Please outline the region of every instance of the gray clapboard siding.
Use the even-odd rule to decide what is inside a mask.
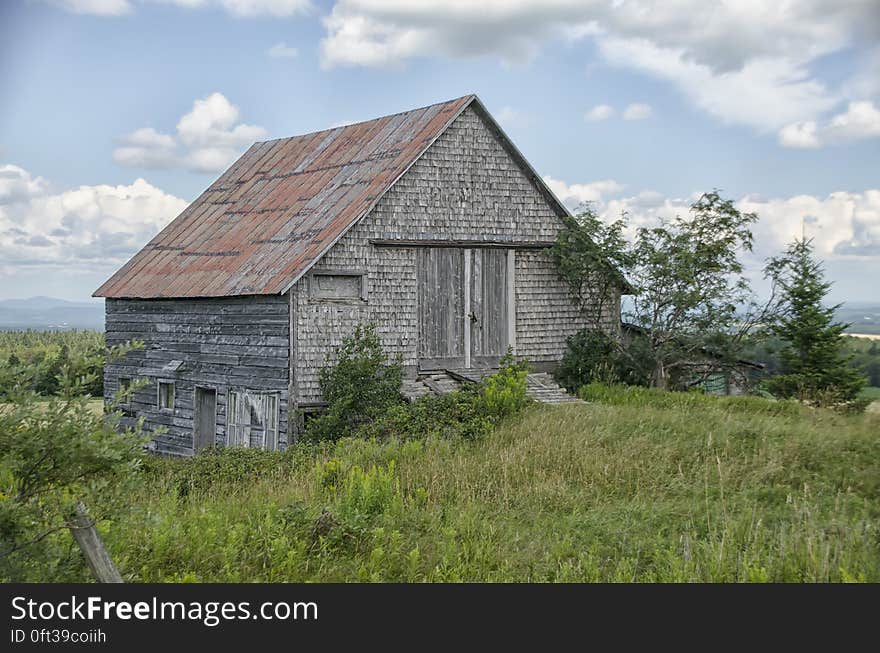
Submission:
[[[216,389],[216,444],[225,444],[227,392],[231,389],[244,389],[275,393],[279,396],[279,439],[282,446],[286,444],[288,427],[287,404],[290,367],[289,309],[287,296],[247,296],[217,299],[106,300],[106,338],[110,346],[134,339],[144,341],[144,350],[132,352],[123,360],[108,363],[105,369],[105,394],[108,401],[119,386],[119,378],[146,379],[149,385],[136,391],[127,409],[135,416],[144,416],[144,430],[154,434],[160,426],[168,431],[154,436],[157,451],[173,455],[192,454],[195,411],[195,387],[200,386]],[[156,384],[159,379],[173,381],[175,385],[175,404],[173,412],[157,409]],[[170,374],[162,369],[174,360],[183,362],[179,371]]]

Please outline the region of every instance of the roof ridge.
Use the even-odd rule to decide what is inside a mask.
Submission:
[[[347,126],[252,145],[221,177],[223,184],[213,184],[101,286],[93,295],[113,298],[210,297],[283,293],[354,224],[358,222],[466,108],[480,102],[476,95],[467,96]],[[253,234],[258,225],[266,237],[255,241]],[[359,150],[376,154],[358,161]]]
[[[423,111],[437,106],[449,104],[461,101],[467,99],[469,103],[474,99],[478,99],[475,93],[465,94],[465,95],[438,102],[393,113],[385,114],[368,119],[339,125],[309,132],[260,141],[255,141],[252,145],[271,143],[291,139],[306,137],[349,127],[361,125],[383,119],[390,118],[418,111]]]

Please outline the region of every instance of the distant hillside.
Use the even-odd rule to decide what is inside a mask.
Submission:
[[[855,302],[845,304],[838,309],[836,313],[836,318],[841,321],[852,324],[847,330],[848,333],[875,334],[880,334],[880,303],[872,303]]]
[[[33,329],[41,330],[54,329],[91,329],[103,331],[104,325],[104,308],[101,302],[74,302],[42,296],[25,299],[0,300],[0,330],[10,330]]]
[[[38,296],[25,299],[0,300],[0,330],[39,329],[93,329],[103,331],[104,325],[104,311],[102,302],[74,302],[43,296]],[[880,303],[853,302],[845,304],[836,311],[836,319],[852,324],[847,333],[880,334]]]

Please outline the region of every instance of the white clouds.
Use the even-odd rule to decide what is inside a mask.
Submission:
[[[820,142],[817,133],[817,125],[815,121],[805,121],[797,123],[793,123],[782,128],[779,133],[778,138],[780,145],[791,148],[808,149],[814,149],[820,147]]]
[[[10,164],[2,164],[0,168],[0,206],[26,200],[45,193],[48,185],[43,178],[39,177],[34,178],[30,173],[21,167]]]
[[[73,13],[101,16],[118,16],[127,14],[132,11],[132,6],[128,0],[48,0],[53,4]]]
[[[829,259],[842,256],[854,256],[880,259],[880,190],[872,189],[860,193],[834,192],[825,197],[802,195],[789,198],[763,200],[746,197],[738,201],[738,206],[744,210],[757,212],[762,217],[755,230],[756,242],[763,246],[772,245],[778,249],[795,237],[800,237],[803,228],[808,236],[814,239],[818,256]]]
[[[186,201],[164,192],[140,178],[129,185],[112,186],[108,185],[85,186],[58,193],[51,193],[43,180],[16,166],[2,165],[0,171],[0,259],[6,263],[4,271],[7,275],[17,269],[66,268],[72,272],[120,265],[188,205]],[[10,179],[26,192],[8,193]]]
[[[880,136],[880,110],[870,101],[850,102],[847,111],[832,118],[828,128],[834,137],[842,139],[854,139]]]
[[[168,168],[177,165],[178,158],[176,153],[177,145],[173,137],[158,132],[152,128],[141,128],[118,140],[122,144],[113,151],[114,162],[130,167],[155,168]]]
[[[880,136],[880,110],[870,101],[849,102],[847,110],[843,113],[837,115],[832,118],[826,130],[828,137],[831,141],[838,141],[855,140]]]
[[[250,144],[266,135],[265,130],[261,127],[237,123],[240,111],[222,94],[216,92],[205,98],[196,100],[191,111],[183,116],[177,124],[177,130],[181,140],[188,146],[197,148],[212,147],[226,147],[235,148]]]
[[[830,89],[811,72],[810,65],[820,57],[862,43],[872,43],[880,33],[880,12],[876,12],[876,0],[807,0],[800,2],[711,2],[696,0],[662,3],[634,0],[622,2],[585,2],[578,0],[549,0],[540,4],[523,0],[426,0],[416,3],[400,0],[338,0],[324,22],[327,32],[321,46],[323,66],[401,66],[408,59],[423,57],[467,57],[493,55],[510,62],[532,59],[547,43],[593,38],[602,57],[610,64],[635,69],[673,84],[701,110],[726,123],[750,126],[762,132],[774,132],[789,124],[818,119],[839,104],[845,91]],[[856,73],[848,86],[864,88],[866,79],[876,89],[875,75]]]
[[[288,46],[283,42],[279,42],[274,45],[265,52],[271,58],[294,58],[298,56],[298,52],[297,48]]]
[[[651,106],[643,103],[632,103],[627,105],[621,115],[624,120],[629,121],[634,121],[643,120],[649,118],[653,114]],[[615,109],[611,105],[605,104],[601,104],[595,106],[584,114],[584,120],[588,122],[598,122],[607,120],[615,115]]]
[[[504,106],[494,115],[498,122],[504,127],[510,129],[528,126],[531,122],[530,117],[522,112],[509,106]]]
[[[624,109],[623,116],[624,120],[631,121],[643,120],[652,116],[652,109],[650,105],[642,103],[631,103]]]
[[[850,102],[845,111],[832,117],[826,124],[819,126],[816,121],[805,121],[786,125],[779,133],[779,141],[782,146],[796,148],[816,148],[830,144],[837,144],[872,138],[880,137],[880,110],[870,101]]]
[[[311,0],[147,0],[155,3],[175,5],[189,9],[220,7],[232,16],[245,18],[263,16],[286,17],[306,13],[312,9]],[[133,3],[129,0],[47,0],[51,3],[73,13],[107,16],[119,16],[133,12]]]
[[[584,184],[575,184],[569,185],[562,181],[555,179],[550,176],[544,176],[543,180],[561,202],[574,209],[587,202],[594,203],[603,201],[607,195],[617,194],[625,187],[614,180],[602,180]]]
[[[310,0],[220,0],[219,4],[231,14],[240,17],[270,16],[281,17],[286,17],[304,13],[310,10],[312,6]]]
[[[600,104],[587,111],[584,115],[584,121],[594,122],[603,121],[611,117],[615,111],[610,105],[604,104]]]
[[[405,0],[337,0],[326,23],[324,54],[327,65],[390,65],[401,57],[498,55],[509,60],[531,55],[550,40],[611,36],[630,39],[646,39],[663,49],[682,49],[684,58],[722,72],[738,69],[751,60],[772,57],[792,57],[802,62],[843,48],[859,36],[869,41],[877,21],[873,0],[853,0],[845,3],[829,0],[781,3],[751,2],[706,2],[702,0],[683,0],[673,3],[659,3],[646,0],[628,0],[624,2],[585,2],[581,0],[548,0],[539,4],[525,0],[425,0],[415,3]]]
[[[722,72],[713,71],[711,67],[688,59],[685,50],[661,48],[647,40],[608,38],[600,42],[599,47],[604,57],[613,64],[635,68],[673,83],[702,110],[727,123],[748,125],[762,131],[777,129],[789,123],[810,118],[832,108],[838,100],[819,82],[810,78],[806,68],[785,59],[756,59],[748,62],[740,69]]]
[[[177,127],[177,138],[158,132],[152,128],[140,128],[120,139],[120,146],[113,151],[113,160],[122,166],[146,168],[169,168],[180,167],[199,172],[219,172],[228,167],[248,145],[267,136],[267,132],[262,127],[239,123],[239,110],[222,94],[215,92],[205,98],[195,100],[191,111],[180,118]],[[181,145],[186,151],[180,153]]]
[[[826,196],[800,195],[791,197],[766,199],[747,195],[736,202],[739,210],[758,213],[759,220],[753,229],[755,237],[754,264],[782,250],[789,242],[803,233],[814,239],[817,253],[822,259],[833,260],[845,258],[880,261],[880,189],[870,189],[863,192],[835,192]],[[585,202],[592,202],[594,210],[605,220],[614,220],[627,212],[631,227],[647,226],[678,215],[686,215],[697,194],[684,198],[670,198],[651,191],[643,191],[633,196],[621,196],[623,185],[610,180],[570,185],[550,177],[543,178],[551,189],[571,210]]]
[[[334,6],[329,16],[324,19],[327,35],[321,44],[322,62],[325,67],[342,66],[398,66],[406,59],[431,56],[463,57],[496,54],[507,61],[520,62],[529,59],[538,52],[541,41],[551,36],[558,21],[558,13],[569,3],[556,1],[544,4],[526,2],[522,0],[488,0],[478,3],[467,0],[425,0],[418,2],[403,0],[339,0]],[[573,6],[565,12],[573,17],[578,13]]]

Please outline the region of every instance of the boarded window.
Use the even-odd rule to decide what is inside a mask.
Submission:
[[[158,408],[165,410],[174,410],[174,382],[164,382],[160,381],[158,384]]]
[[[244,390],[242,391],[229,391],[227,406],[227,446],[249,447],[254,446],[271,450],[278,449],[278,394],[262,393]]]
[[[118,397],[120,405],[125,406],[129,406],[131,402],[131,397],[129,392],[131,385],[131,378],[121,377],[119,379],[119,388]]]
[[[316,299],[339,300],[356,300],[363,298],[363,275],[356,273],[343,273],[325,274],[313,274],[311,285],[311,296]]]

